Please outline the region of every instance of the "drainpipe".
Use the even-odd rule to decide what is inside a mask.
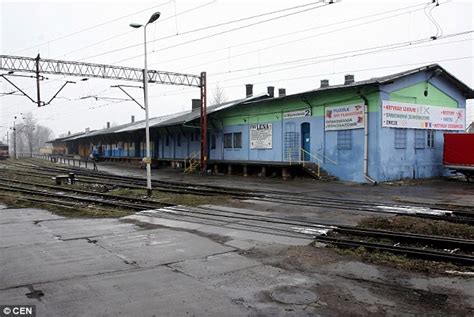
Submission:
[[[361,99],[363,99],[364,103],[364,153],[363,172],[364,178],[369,182],[374,185],[378,184],[377,183],[374,179],[369,176],[368,171],[368,151],[369,147],[368,128],[368,99],[359,91],[358,90],[358,94]]]

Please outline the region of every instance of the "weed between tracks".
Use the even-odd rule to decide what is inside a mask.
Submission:
[[[447,271],[470,272],[474,272],[474,267],[468,266],[461,266],[445,262],[440,262],[416,259],[401,255],[396,255],[388,252],[376,251],[370,251],[362,247],[355,249],[346,249],[332,246],[330,247],[339,254],[344,255],[354,256],[365,262],[393,267],[401,269],[425,273],[426,274],[446,274]]]
[[[435,220],[402,216],[397,216],[391,218],[373,217],[365,219],[359,222],[358,227],[369,229],[376,229],[412,233],[428,235],[433,235],[464,239],[469,239],[474,240],[474,227],[466,224],[457,224],[439,220]]]
[[[190,194],[178,194],[163,192],[158,191],[160,190],[155,190],[152,195],[151,199],[154,200],[165,203],[169,203],[179,205],[192,206],[196,206],[208,204],[221,204],[229,202],[230,197],[224,196],[205,196]],[[126,197],[142,198],[146,198],[146,190],[136,189],[128,189],[120,188],[109,191],[109,193],[117,196]]]
[[[55,185],[51,177],[60,173],[46,172],[45,175],[36,175],[34,167],[14,165],[16,162],[10,161],[6,161],[1,163],[0,177],[5,179],[6,184],[9,180],[29,183],[27,187],[45,190],[52,193],[64,192],[68,194],[74,194],[67,189],[74,190],[78,190],[97,193],[105,193],[120,197],[130,197],[144,199],[150,199],[146,197],[146,189],[132,189],[122,188],[113,184],[102,184],[103,180],[99,176],[96,183],[80,182],[81,177],[79,175],[79,181],[74,184],[64,184],[60,186]],[[93,203],[69,202],[58,199],[47,200],[43,198],[9,191],[4,192],[0,191],[0,201],[10,207],[21,208],[43,208],[51,211],[59,215],[70,217],[121,217],[133,213],[125,208],[118,208],[107,206],[98,205]],[[156,189],[149,201],[159,203],[167,203],[179,205],[194,206],[209,204],[219,204],[226,203],[231,201],[230,197],[224,196],[210,196],[162,192]],[[46,188],[42,186],[35,186],[34,184],[52,186],[56,188]],[[37,165],[52,165],[48,162],[43,162]],[[13,183],[14,185],[22,187],[26,185]],[[87,193],[81,193],[80,196],[87,196]],[[35,159],[30,161],[36,163]]]
[[[114,208],[109,208],[91,204],[69,203],[57,201],[43,202],[31,200],[36,198],[41,199],[41,197],[27,196],[17,193],[8,192],[0,190],[0,202],[4,204],[9,208],[31,208],[44,209],[61,216],[79,218],[83,217],[94,218],[119,218],[132,214],[128,211]]]
[[[444,221],[402,216],[391,217],[393,218],[373,217],[364,219],[359,222],[358,227],[368,229],[375,229],[391,231],[440,236],[463,239],[474,239],[474,227],[464,224],[457,224]],[[388,252],[380,251],[371,251],[361,247],[354,249],[348,249],[331,246],[337,253],[347,255],[355,256],[366,262],[385,265],[398,268],[426,273],[443,273],[450,270],[464,272],[474,272],[474,267],[454,265],[456,264],[416,259],[401,255],[396,255]],[[346,238],[385,244],[392,244],[395,242],[388,239],[382,239],[371,237],[359,237],[343,236]],[[413,247],[425,248],[428,246],[420,245],[409,245]]]

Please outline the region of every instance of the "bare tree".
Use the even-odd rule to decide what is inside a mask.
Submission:
[[[217,83],[215,88],[212,100],[212,105],[219,105],[226,102],[227,101],[227,97],[222,87]]]
[[[23,118],[23,122],[16,126],[17,140],[17,145],[19,152],[28,152],[31,157],[34,152],[39,152],[39,149],[45,146],[46,142],[52,137],[52,131],[50,128],[37,124],[37,120],[33,117],[32,113],[26,113]]]

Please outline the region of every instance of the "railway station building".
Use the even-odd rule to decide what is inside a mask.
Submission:
[[[264,94],[253,94],[253,85],[247,85],[245,98],[208,107],[208,165],[210,170],[230,173],[238,171],[245,175],[251,171],[267,174],[271,170],[287,176],[293,168],[305,169],[314,174],[319,169],[344,181],[359,182],[379,182],[399,180],[409,178],[427,178],[441,176],[448,172],[442,165],[444,132],[462,132],[466,130],[466,100],[474,97],[473,90],[437,64],[433,64],[403,72],[356,82],[353,75],[346,75],[344,85],[332,85],[326,80],[322,80],[319,88],[295,94],[288,94],[281,88],[276,95],[274,87],[268,87]],[[132,122],[96,131],[89,131],[52,141],[62,145],[68,155],[88,156],[92,153],[101,159],[132,162],[139,162],[145,153],[145,121]],[[186,160],[199,157],[200,141],[199,100],[194,100],[190,111],[150,119],[153,158],[156,162],[167,163],[179,166]]]

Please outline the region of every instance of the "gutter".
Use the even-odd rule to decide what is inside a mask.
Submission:
[[[366,180],[372,184],[375,185],[377,184],[377,181],[370,177],[368,171],[368,150],[369,146],[368,129],[368,101],[367,97],[362,94],[360,90],[358,92],[359,97],[364,100],[364,150],[363,171],[363,175]]]

